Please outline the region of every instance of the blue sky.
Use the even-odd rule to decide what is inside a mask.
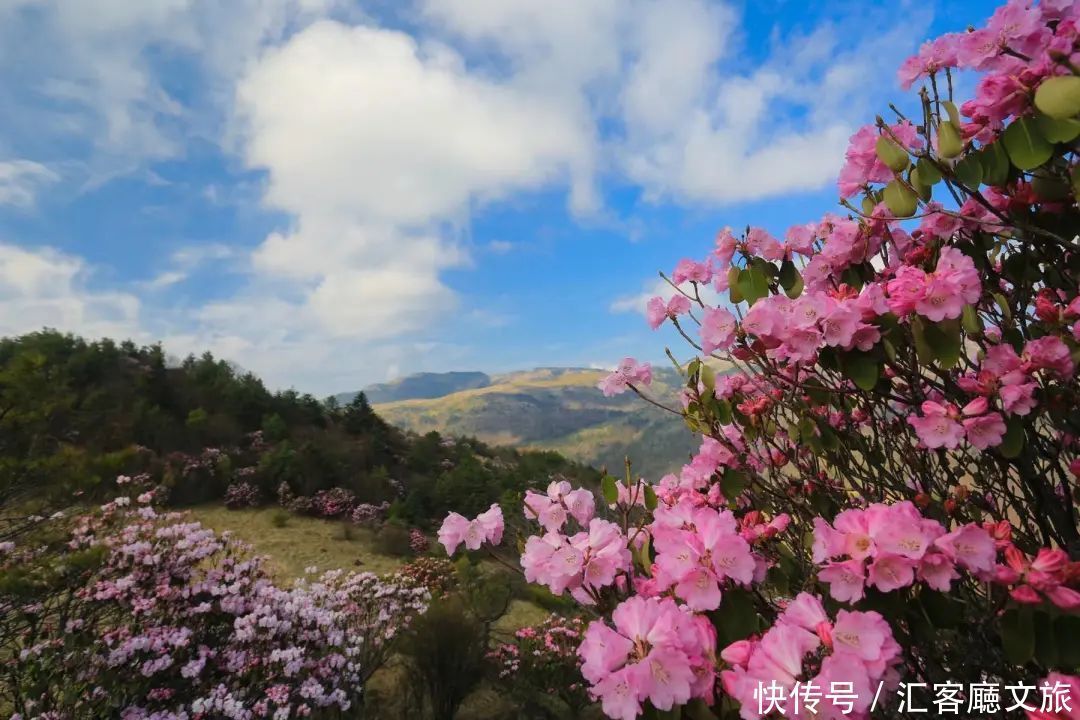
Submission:
[[[544,365],[609,365],[626,354],[661,361],[665,342],[684,355],[675,338],[648,330],[639,309],[656,288],[658,269],[668,270],[683,256],[704,257],[719,227],[761,224],[777,233],[835,207],[834,181],[848,134],[902,96],[894,80],[897,64],[926,38],[983,21],[994,8],[989,2],[709,2],[705,0],[101,0],[0,0],[0,251],[0,334],[16,334],[48,326],[85,334],[163,343],[174,355],[210,350],[264,376],[270,386],[327,394],[422,370],[506,370]]]

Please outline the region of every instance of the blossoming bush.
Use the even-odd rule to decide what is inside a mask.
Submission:
[[[552,615],[535,626],[525,626],[515,631],[512,640],[496,645],[487,655],[493,664],[498,681],[507,686],[525,713],[535,707],[541,712],[550,705],[549,698],[557,698],[573,718],[590,703],[587,686],[581,675],[581,662],[577,652],[586,624],[582,619]],[[548,712],[554,717],[561,716],[556,708]]]
[[[200,717],[233,718],[326,716],[356,706],[367,678],[386,661],[401,630],[427,608],[428,590],[368,573],[332,571],[285,589],[272,584],[259,559],[250,557],[243,546],[177,514],[160,514],[151,506],[152,492],[133,502],[124,496],[102,507],[101,512],[77,518],[67,534],[60,528],[9,543],[0,559],[0,651],[5,658],[1,702],[24,717],[73,718],[106,717],[172,719]]]
[[[604,478],[602,501],[560,482],[525,498],[525,514],[538,528],[524,543],[521,563],[527,580],[571,596],[596,615],[578,649],[583,675],[608,717],[629,719],[651,710],[751,719],[768,716],[867,717],[929,706],[936,687],[961,684],[961,713],[1026,711],[1032,717],[1077,717],[1080,697],[1067,697],[1080,667],[1080,416],[1076,367],[1080,354],[1080,163],[1080,5],[1070,0],[1009,0],[983,27],[930,40],[900,70],[901,85],[922,84],[916,100],[854,133],[838,180],[843,211],[787,230],[782,242],[762,227],[721,231],[706,258],[681,260],[670,276],[671,294],[648,302],[647,317],[654,329],[669,323],[698,354],[677,368],[687,382],[674,412],[703,437],[699,452],[679,472],[652,483]],[[448,552],[501,541],[501,523],[451,515],[439,535]],[[605,394],[634,391],[650,400],[651,366],[628,357],[599,387]],[[809,705],[808,685],[826,693],[840,684],[844,700]],[[960,72],[976,93],[963,103],[952,95]],[[993,703],[976,685],[996,687]]]
[[[260,503],[260,494],[258,488],[254,485],[245,481],[241,481],[229,485],[225,492],[224,503],[229,509],[239,509],[257,507]]]

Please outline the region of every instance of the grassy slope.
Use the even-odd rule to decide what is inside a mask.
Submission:
[[[285,582],[303,575],[307,567],[317,567],[319,572],[339,568],[369,571],[379,574],[391,573],[400,567],[407,559],[381,555],[373,549],[370,531],[353,527],[351,532],[352,540],[345,537],[343,523],[290,514],[285,527],[275,527],[271,519],[278,508],[264,508],[232,511],[221,505],[203,505],[191,510],[197,520],[217,531],[230,531],[239,539],[251,545],[257,554],[268,556],[271,571],[277,581]]]
[[[595,386],[605,372],[585,369],[560,370],[542,369],[493,377],[488,387],[460,391],[440,398],[406,400],[375,405],[379,414],[391,423],[422,433],[433,430],[458,435],[472,435],[488,443],[556,450],[573,459],[618,471],[627,455],[640,474],[654,478],[679,467],[697,443],[678,419],[652,407],[630,393],[606,399]],[[670,402],[674,398],[673,375],[658,372],[651,393]]]

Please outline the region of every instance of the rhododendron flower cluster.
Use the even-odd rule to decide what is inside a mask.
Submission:
[[[630,597],[612,612],[612,626],[600,621],[589,624],[579,651],[582,661],[582,674],[593,686],[593,691],[601,700],[604,711],[609,717],[631,720],[640,714],[642,702],[647,700],[656,708],[664,710],[687,703],[691,698],[712,699],[715,676],[714,660],[715,636],[711,623],[704,617],[682,609],[670,598]]]
[[[504,529],[504,521],[501,509],[497,503],[471,521],[457,513],[451,513],[444,521],[438,532],[438,540],[445,548],[448,555],[453,555],[459,545],[463,544],[469,550],[478,550],[485,541],[497,546],[501,542]]]
[[[939,522],[924,517],[910,500],[890,505],[875,503],[864,509],[851,509],[840,512],[831,524],[819,517],[814,520],[813,561],[824,565],[818,574],[819,579],[828,585],[831,596],[838,601],[853,602],[861,599],[867,586],[888,592],[909,586],[917,580],[938,591],[948,591],[953,581],[958,578],[957,565],[986,579],[994,565],[996,556],[995,544],[988,531],[977,524],[968,524],[948,533]]]
[[[580,526],[585,527],[593,517],[595,512],[595,501],[592,493],[584,489],[573,489],[570,483],[564,480],[553,480],[548,486],[546,495],[541,495],[530,490],[526,490],[524,502],[526,518],[537,521],[547,532],[557,532],[561,530],[569,518],[573,518]]]
[[[818,598],[805,592],[795,598],[777,618],[776,622],[761,638],[740,641],[725,648],[720,656],[733,667],[721,673],[724,690],[740,703],[740,716],[745,720],[756,720],[770,713],[771,703],[762,704],[762,687],[781,687],[779,708],[785,715],[796,707],[790,699],[799,681],[821,688],[819,699],[836,683],[850,683],[849,706],[834,705],[823,699],[813,707],[803,706],[804,711],[826,718],[867,718],[879,682],[894,686],[898,678],[894,667],[900,662],[901,648],[894,638],[888,622],[877,612],[839,611],[833,623]]]
[[[726,582],[749,586],[755,576],[760,561],[752,554],[749,543],[738,533],[737,521],[729,510],[718,511],[710,507],[695,507],[688,497],[673,506],[663,506],[657,509],[651,530],[656,556],[652,568],[657,590],[673,588],[675,596],[697,611],[714,610],[719,607],[722,595],[721,588]]]
[[[627,546],[627,539],[618,525],[599,518],[592,518],[587,529],[570,536],[555,531],[528,538],[520,561],[526,580],[546,586],[556,596],[568,590],[582,604],[592,604],[600,590],[613,584],[618,576],[629,569],[631,553]]]
[[[621,393],[628,389],[638,385],[647,386],[651,384],[652,378],[652,371],[650,363],[639,363],[631,358],[626,358],[619,363],[615,371],[601,381],[599,387],[605,396],[613,396]]]

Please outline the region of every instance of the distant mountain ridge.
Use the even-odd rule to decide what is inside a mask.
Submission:
[[[683,465],[699,442],[679,418],[654,407],[630,393],[606,399],[596,385],[607,372],[595,369],[551,367],[494,375],[477,372],[423,373],[363,389],[376,410],[386,421],[418,433],[434,431],[455,435],[473,436],[487,443],[557,451],[570,458],[621,474],[624,458],[629,457],[637,473],[654,479]],[[651,395],[674,405],[681,382],[674,370],[661,368],[655,371]],[[346,401],[357,393],[344,393],[336,397]]]
[[[383,403],[414,399],[430,399],[442,397],[461,390],[485,387],[491,384],[491,378],[484,372],[456,371],[441,373],[418,373],[385,383],[371,385],[363,389],[370,403]],[[352,392],[339,394],[334,397],[343,404],[348,403],[358,393]]]

